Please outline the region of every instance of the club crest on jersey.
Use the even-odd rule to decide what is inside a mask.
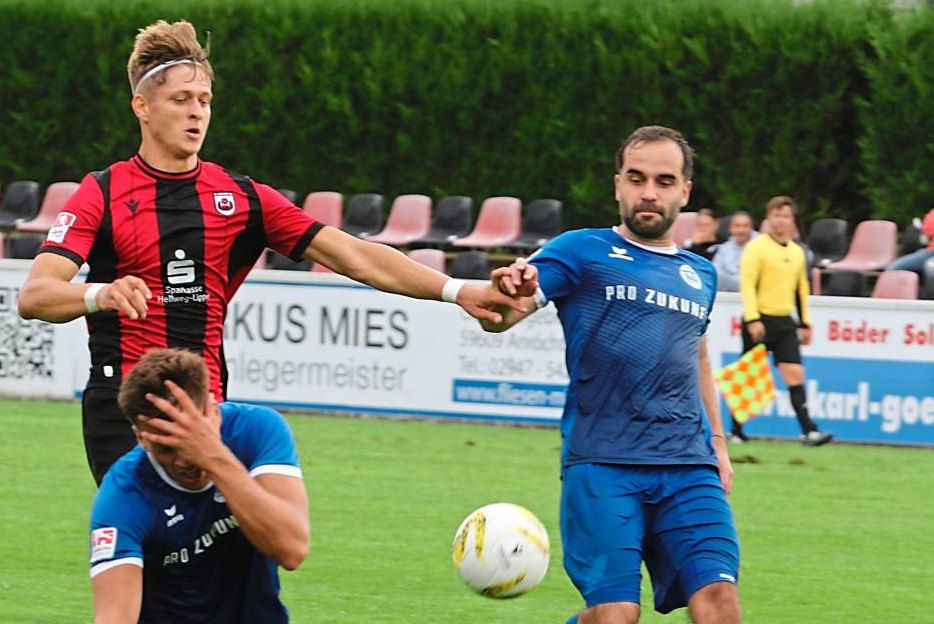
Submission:
[[[47,235],[47,240],[56,243],[62,243],[67,232],[76,220],[76,215],[71,212],[59,212]]]
[[[684,282],[693,288],[698,290],[702,288],[702,283],[700,277],[693,268],[687,265],[682,265],[679,270],[680,275]]]
[[[91,549],[90,562],[94,563],[98,561],[112,558],[115,552],[117,539],[118,529],[114,527],[104,527],[96,529],[91,532]]]
[[[213,195],[214,204],[217,212],[223,216],[230,216],[235,212],[236,206],[233,192],[214,192]]]

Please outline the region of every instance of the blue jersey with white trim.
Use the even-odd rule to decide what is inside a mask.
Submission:
[[[140,622],[146,624],[177,624],[219,622],[234,624],[264,623],[275,624],[288,622],[288,612],[280,601],[277,564],[254,547],[242,533],[221,492],[211,484],[197,493],[178,486],[138,445],[110,467],[95,498],[91,516],[91,577],[117,565],[129,564],[143,566],[143,595]],[[252,475],[272,473],[301,477],[299,461],[291,431],[282,416],[269,408],[227,402],[221,404],[221,438]]]
[[[694,464],[717,464],[700,397],[698,370],[699,343],[706,330],[716,291],[716,272],[709,260],[678,248],[650,248],[624,238],[613,228],[572,230],[557,236],[529,259],[538,268],[540,285],[545,298],[556,305],[567,345],[566,360],[570,381],[562,421],[562,460],[565,465],[588,462],[651,465]]]

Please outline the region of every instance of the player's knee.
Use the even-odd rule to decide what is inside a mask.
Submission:
[[[638,604],[629,602],[614,602],[597,605],[586,609],[582,611],[578,619],[578,624],[635,624],[639,621],[640,611],[640,607]]]
[[[739,624],[741,620],[739,594],[737,586],[733,583],[724,581],[709,584],[696,591],[690,598],[689,605],[692,621],[696,624]]]

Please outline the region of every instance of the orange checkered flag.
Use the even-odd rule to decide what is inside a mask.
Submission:
[[[714,378],[727,404],[731,410],[733,419],[739,423],[743,423],[765,411],[775,398],[774,382],[765,346],[760,344],[743,354],[738,360],[714,372]]]

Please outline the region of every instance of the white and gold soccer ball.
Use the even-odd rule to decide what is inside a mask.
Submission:
[[[529,592],[542,581],[548,569],[550,556],[550,541],[545,527],[533,513],[521,506],[502,502],[487,505],[472,512],[460,525],[454,537],[452,554],[454,565],[463,581],[475,591],[485,596],[493,598],[512,598]]]

